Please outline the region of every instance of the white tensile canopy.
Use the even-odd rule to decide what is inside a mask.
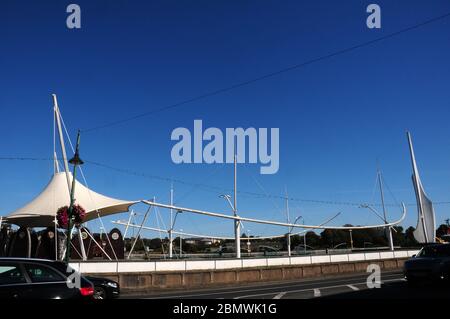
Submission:
[[[60,173],[55,173],[49,183],[41,193],[26,205],[9,214],[6,218],[7,222],[21,226],[34,227],[45,227],[54,225],[55,217],[57,210],[61,207],[70,205],[70,196],[65,172]],[[86,187],[76,180],[75,193],[75,203],[81,205],[86,211],[86,216],[84,221],[88,221],[97,218],[98,214],[102,216],[128,211],[130,206],[139,201],[131,201],[121,200],[105,196],[95,192]],[[72,175],[69,173],[70,181],[72,181]]]

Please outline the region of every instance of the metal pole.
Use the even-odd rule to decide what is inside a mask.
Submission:
[[[55,235],[54,233],[55,247],[55,260],[59,260],[58,252],[59,252],[58,246],[59,248],[58,241],[58,227],[57,218],[55,214],[54,223],[54,227]]]
[[[73,207],[75,199],[74,197],[76,181],[76,169],[78,165],[77,161],[75,161],[73,171],[72,181],[72,185],[70,189],[70,205],[68,211],[68,233],[66,253],[66,263],[68,264],[70,260],[71,237],[72,231],[71,233],[72,223],[71,225],[72,219],[72,215]],[[75,153],[76,156],[78,154],[80,139],[80,131],[78,131],[76,148]]]
[[[352,251],[354,247],[353,246],[352,230],[351,229],[349,230],[350,238],[351,249]]]
[[[378,169],[378,178],[380,191],[381,197],[382,206],[383,210],[383,215],[385,223],[385,224],[389,223],[387,222],[386,209],[385,204],[383,187],[382,180],[381,172]],[[387,235],[390,249],[392,252],[394,249],[393,240],[391,227],[386,227],[385,230],[385,234]]]
[[[131,223],[131,219],[134,213],[133,209],[130,213],[130,215],[128,221],[126,225],[125,231],[123,237],[125,240],[129,227],[129,226]]]
[[[307,231],[305,231],[307,230],[303,231],[303,239],[304,253],[306,256],[306,235]],[[294,225],[297,221],[297,220],[301,218],[303,221],[303,225],[305,222],[305,220],[303,216],[298,216],[296,220],[294,221]],[[293,228],[292,226],[291,231]]]
[[[171,207],[170,212],[170,219],[169,238],[169,258],[173,258],[173,232],[172,234],[173,228],[173,210]],[[172,207],[173,205],[173,184],[171,185],[170,194],[170,201]]]
[[[235,144],[234,161],[234,202],[233,209],[234,217],[237,217],[237,159],[236,150],[236,146]],[[240,221],[236,219],[235,219],[234,223],[235,233],[235,240],[236,258],[241,258],[241,254],[240,233]]]
[[[180,254],[180,260],[182,257],[182,236],[181,234],[179,235],[180,239],[180,245],[179,250],[180,248],[179,256]],[[180,229],[180,233],[182,230],[183,229]]]
[[[112,259],[111,258],[106,252],[103,248],[95,239],[90,233],[89,231],[86,231],[87,234],[91,239],[94,243],[111,262]],[[101,235],[100,238],[101,240]]]
[[[291,232],[289,232],[287,236],[287,245],[288,255],[290,258],[291,254]]]
[[[143,226],[146,220],[151,207],[151,205],[147,210],[145,214],[142,222],[139,229],[138,230],[136,237],[133,243],[129,253],[127,257],[127,259],[130,259],[131,254],[134,249],[136,243],[138,239]],[[144,249],[145,251],[145,246]]]
[[[288,255],[290,258],[291,254],[291,235],[292,227],[288,227],[287,242],[287,247]],[[286,205],[287,223],[291,224],[290,223],[290,219],[289,206],[289,200],[288,196],[287,189],[285,190],[286,194]]]
[[[303,235],[304,247],[304,253],[306,256],[306,236],[307,232],[305,231]],[[302,218],[303,220],[303,224],[305,224],[305,220],[303,216]]]
[[[80,247],[81,252],[83,261],[87,260],[86,252],[85,249],[83,240],[82,235],[81,227],[79,228],[78,229],[78,235]]]
[[[247,229],[247,251],[249,255],[251,253],[250,242],[250,238],[249,240],[250,236],[250,229]]]

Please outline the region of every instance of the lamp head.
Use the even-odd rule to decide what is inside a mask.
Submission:
[[[84,163],[79,156],[78,150],[76,150],[76,151],[73,158],[69,160],[69,163],[73,165],[80,165],[84,164]]]

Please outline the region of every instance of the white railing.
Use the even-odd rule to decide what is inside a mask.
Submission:
[[[71,267],[83,273],[127,273],[150,272],[184,271],[207,270],[217,270],[236,269],[290,265],[305,265],[363,261],[369,261],[400,258],[407,258],[417,254],[418,250],[401,250],[403,251],[370,252],[332,255],[312,256],[280,257],[269,258],[235,259],[199,260],[171,260],[149,261],[89,262],[74,262],[70,263]]]

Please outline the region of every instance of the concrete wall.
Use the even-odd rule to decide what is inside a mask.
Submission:
[[[211,260],[207,259],[199,260],[176,260],[142,261],[97,262],[93,261],[72,263],[69,265],[83,273],[115,273],[154,272],[181,271],[214,270],[239,269],[259,267],[313,264],[336,263],[345,262],[368,261],[401,258],[407,258],[418,252],[417,250],[402,250],[404,251],[386,252],[375,252],[344,254],[309,256],[285,257],[238,259],[225,259]]]
[[[378,264],[381,269],[390,270],[403,268],[403,262],[418,251],[399,251],[395,252],[366,253],[316,256],[247,259],[215,260],[158,261],[154,262],[84,262],[70,264],[73,268],[81,270],[82,273],[106,277],[119,282],[123,292],[148,292],[171,288],[190,288],[241,283],[288,280],[360,272],[366,272],[368,264]]]

